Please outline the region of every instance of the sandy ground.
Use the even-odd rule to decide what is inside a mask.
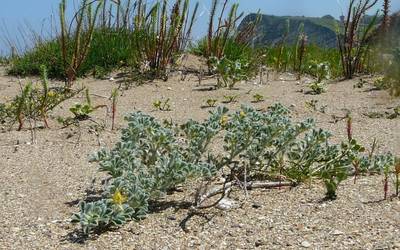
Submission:
[[[292,189],[252,191],[247,201],[241,192],[234,193],[234,198],[241,202],[241,207],[231,211],[209,210],[202,216],[196,216],[187,222],[187,231],[182,230],[180,224],[188,214],[187,205],[191,200],[191,191],[187,190],[165,197],[143,221],[130,223],[118,230],[105,232],[86,240],[81,238],[77,230],[78,226],[69,222],[72,213],[78,210],[77,203],[99,185],[103,175],[98,173],[95,165],[88,163],[88,156],[102,147],[111,147],[119,139],[119,131],[110,131],[110,119],[102,108],[91,117],[99,123],[105,122],[107,129],[99,131],[91,122],[83,123],[80,129],[73,127],[62,129],[55,117],[69,115],[68,109],[73,103],[84,101],[84,96],[77,96],[61,105],[51,114],[50,129],[39,129],[36,133],[37,143],[31,144],[31,131],[3,131],[0,136],[0,249],[209,249],[296,249],[300,248],[321,249],[400,249],[400,199],[382,201],[382,176],[362,177],[355,185],[350,179],[340,186],[338,201],[322,202],[325,190],[321,184],[305,185]],[[207,117],[209,109],[201,108],[209,97],[222,101],[224,95],[238,95],[238,103],[224,104],[231,109],[239,108],[241,104],[253,105],[261,109],[278,102],[292,107],[294,120],[313,116],[320,127],[330,130],[338,141],[346,139],[346,126],[344,121],[333,123],[332,115],[343,116],[347,108],[353,115],[354,136],[368,148],[374,138],[378,139],[380,152],[390,151],[396,155],[400,154],[400,119],[371,119],[362,114],[374,111],[387,111],[400,104],[399,99],[393,99],[384,91],[373,91],[371,84],[366,84],[362,89],[352,88],[357,80],[333,83],[329,85],[326,93],[319,95],[305,94],[307,88],[304,82],[295,81],[291,74],[285,74],[261,86],[252,82],[240,83],[235,90],[199,91],[197,76],[189,74],[183,82],[179,76],[171,77],[167,82],[157,81],[123,91],[118,99],[117,129],[125,126],[123,116],[138,109],[161,119],[171,119],[179,124],[190,118],[200,120]],[[110,106],[109,93],[118,85],[117,81],[85,79],[78,82],[89,88],[95,105],[104,104]],[[6,76],[3,71],[0,77],[0,102],[12,99],[19,91],[18,78]],[[154,110],[152,101],[170,99],[172,111],[167,112]],[[326,114],[306,108],[305,101],[318,100],[318,107],[326,105]],[[265,96],[265,101],[257,104],[251,103],[255,93]],[[215,79],[202,81],[202,86],[215,83]]]

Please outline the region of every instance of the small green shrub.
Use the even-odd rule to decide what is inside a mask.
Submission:
[[[85,90],[85,94],[86,102],[84,103],[76,103],[70,107],[69,111],[73,114],[73,117],[68,117],[64,118],[62,117],[58,117],[57,121],[66,127],[72,125],[72,124],[77,125],[78,125],[80,121],[82,121],[90,119],[90,115],[96,110],[100,108],[106,107],[106,105],[101,105],[93,106],[91,100],[89,90],[87,87]]]
[[[320,63],[316,61],[312,61],[309,66],[308,69],[307,73],[308,73],[314,77],[315,77],[317,82],[320,83],[325,80],[330,79],[330,75],[331,75],[330,71],[330,67],[329,63],[325,62]]]
[[[51,89],[48,85],[47,71],[46,67],[42,65],[40,68],[41,72],[41,83],[39,84],[29,83],[22,87],[21,94],[15,97],[15,99],[11,102],[2,106],[2,110],[0,112],[0,116],[3,123],[7,122],[11,124],[18,122],[18,130],[22,129],[26,120],[37,120],[41,119],[44,123],[46,127],[49,127],[47,121],[48,113],[56,107],[62,102],[74,96],[77,92],[70,91],[66,91],[63,89],[59,89],[55,88]]]
[[[77,12],[71,22],[67,23],[65,16],[66,8],[66,2],[61,0],[60,9],[60,22],[61,31],[58,36],[35,45],[33,49],[12,61],[12,65],[9,73],[15,75],[37,75],[39,71],[37,65],[43,64],[47,66],[50,77],[62,79],[71,82],[76,78],[92,74],[96,77],[101,77],[113,70],[123,67],[128,67],[134,73],[132,79],[143,77],[148,78],[160,77],[167,78],[167,68],[175,63],[177,56],[184,51],[189,39],[198,8],[198,3],[191,14],[189,8],[189,0],[182,1],[178,0],[173,3],[173,7],[170,11],[168,1],[156,2],[149,4],[144,1],[135,2],[135,8],[127,8],[125,14],[121,16],[122,6],[121,1],[94,1],[82,0]],[[109,14],[105,13],[106,7],[111,9]],[[118,9],[115,17],[112,10]],[[101,15],[103,20],[98,20]],[[101,8],[103,12],[100,16]],[[116,25],[122,23],[125,25]]]
[[[391,85],[390,86],[390,81],[384,77],[380,77],[376,79],[373,83],[374,88],[376,88],[378,90],[385,90],[390,89]]]
[[[216,99],[207,99],[206,102],[207,107],[215,107],[218,100]]]
[[[224,97],[224,99],[223,103],[230,104],[228,103],[233,103],[237,102],[237,100],[239,96],[237,95],[224,95],[223,99]]]
[[[253,101],[251,102],[256,103],[263,102],[265,100],[263,95],[256,93],[258,94],[253,95]]]
[[[47,70],[49,78],[56,78],[63,79],[65,76],[62,61],[61,48],[57,40],[51,40],[49,41],[44,41],[35,45],[33,49],[26,52],[21,56],[15,58],[11,60],[11,66],[8,70],[8,74],[13,75],[27,76],[28,75],[40,75],[40,65],[44,65]]]
[[[0,55],[0,66],[3,65],[8,65],[10,61],[11,60],[7,57],[3,56]]]
[[[313,94],[318,95],[323,93],[326,92],[326,84],[322,82],[313,82],[308,85],[308,86],[311,90],[311,94]]]
[[[169,102],[170,100],[168,97],[165,101],[159,100],[157,100],[153,102],[153,106],[156,110],[163,111],[169,111],[171,110],[171,106]]]
[[[215,57],[211,59],[211,64],[213,67],[213,71],[217,73],[219,77],[218,78],[218,87],[226,87],[230,89],[234,88],[235,85],[239,82],[248,79],[249,63],[243,60],[232,61],[226,58],[219,60]]]
[[[301,122],[293,122],[288,109],[278,104],[271,107],[264,114],[252,108],[244,106],[236,112],[229,113],[227,108],[219,107],[212,112],[207,120],[200,122],[191,120],[180,126],[162,125],[154,118],[139,112],[134,113],[127,117],[128,127],[122,130],[121,141],[116,144],[112,150],[102,150],[93,157],[93,161],[99,162],[99,170],[109,175],[101,200],[94,202],[81,202],[79,212],[73,216],[73,221],[79,223],[86,235],[97,228],[119,226],[130,220],[143,218],[149,211],[149,204],[163,196],[168,191],[192,178],[210,181],[223,169],[227,182],[233,186],[239,182],[245,185],[254,181],[281,181],[282,175],[294,185],[314,177],[319,177],[324,181],[327,190],[326,198],[335,199],[338,185],[352,173],[354,162],[360,162],[360,169],[369,171],[376,167],[381,170],[387,165],[383,159],[390,159],[391,156],[374,156],[374,161],[362,155],[364,149],[354,139],[337,145],[330,142],[331,133],[315,128],[315,123],[311,118]],[[215,143],[221,144],[213,139],[223,136],[221,153],[211,150]],[[201,186],[195,197],[204,196]],[[197,207],[200,203],[194,203],[193,208]]]
[[[290,70],[296,72],[306,73],[310,74],[310,66],[315,65],[315,62],[326,62],[330,67],[330,72],[331,78],[337,78],[342,76],[342,71],[340,59],[340,54],[337,49],[327,48],[322,48],[311,44],[306,46],[306,53],[302,54],[301,43],[300,46],[286,46],[283,48],[282,55],[280,60],[279,69],[278,66],[277,59],[279,56],[280,50],[279,46],[265,48],[261,48],[257,50],[257,54],[261,64],[266,65],[272,67],[276,70],[281,71],[288,71]],[[301,65],[299,69],[299,66],[300,59],[301,59]],[[263,59],[261,55],[265,55]],[[301,56],[304,58],[299,58]]]

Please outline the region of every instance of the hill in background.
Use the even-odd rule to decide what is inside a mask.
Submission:
[[[287,22],[289,22],[289,32],[287,40],[287,44],[295,44],[297,40],[299,26],[303,23],[304,25],[304,31],[308,38],[308,43],[317,45],[321,47],[332,48],[337,47],[336,31],[341,22],[330,15],[328,15],[321,17],[288,16],[287,16],[261,15],[261,19],[257,29],[257,35],[254,41],[254,45],[274,45],[281,41],[283,35],[287,29]],[[244,18],[239,26],[239,29],[248,23],[256,20],[257,14],[252,13],[248,15]],[[372,20],[373,16],[366,16],[363,23],[368,23]]]

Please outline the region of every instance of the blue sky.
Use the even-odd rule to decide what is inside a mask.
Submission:
[[[5,53],[9,49],[3,44],[4,37],[15,38],[19,33],[19,28],[23,30],[27,30],[27,25],[37,32],[43,32],[45,34],[51,31],[51,19],[58,21],[57,16],[54,18],[54,14],[57,14],[59,0],[2,0],[0,11],[0,53]],[[240,10],[246,13],[255,12],[260,8],[262,13],[276,15],[288,15],[321,16],[328,14],[338,18],[345,9],[348,0],[236,0],[238,1],[231,0],[240,4]],[[208,18],[208,11],[211,0],[199,0],[200,4],[200,13],[194,31],[195,38],[203,35],[206,29]],[[400,10],[400,1],[395,0],[392,4],[392,10]],[[78,0],[67,0],[70,6]],[[376,9],[381,8],[381,0]],[[191,0],[193,6],[196,1]],[[19,42],[23,45],[23,40]]]

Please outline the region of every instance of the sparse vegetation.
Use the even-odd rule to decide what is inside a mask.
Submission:
[[[206,100],[207,107],[215,107],[218,100],[216,99],[210,99],[212,98]]]
[[[264,96],[260,94],[256,93],[258,94],[253,95],[253,103],[259,103],[264,101]]]
[[[337,32],[338,45],[341,57],[341,62],[343,69],[343,74],[346,79],[352,79],[355,73],[360,72],[362,68],[362,62],[368,51],[369,47],[368,41],[372,35],[376,24],[378,12],[374,17],[365,27],[362,22],[365,16],[367,11],[377,4],[378,0],[362,0],[358,1],[354,0],[350,0],[347,10],[346,16],[343,25],[345,27],[340,27]]]
[[[296,185],[312,177],[319,177],[324,181],[326,188],[326,199],[336,199],[338,186],[352,172],[354,160],[362,160],[362,169],[366,170],[371,166],[388,174],[394,164],[392,155],[375,156],[372,162],[360,154],[366,150],[353,139],[338,145],[331,144],[327,141],[331,135],[327,132],[316,128],[313,119],[308,119],[299,123],[293,123],[289,117],[289,110],[278,104],[269,108],[268,112],[262,113],[248,107],[242,107],[238,112],[229,113],[227,108],[219,108],[212,112],[207,120],[201,123],[191,120],[179,127],[180,131],[160,125],[154,118],[138,112],[127,117],[128,127],[122,131],[121,142],[111,151],[101,150],[92,159],[99,162],[100,170],[107,173],[111,178],[103,194],[103,199],[95,202],[81,202],[80,212],[74,215],[73,222],[79,222],[86,234],[99,227],[120,226],[129,220],[142,218],[147,214],[150,200],[158,199],[164,193],[191,178],[215,178],[222,169],[229,169],[230,173],[222,188],[223,198],[238,179],[245,184],[260,181],[273,183],[277,181],[275,186],[288,185]],[[204,201],[219,193],[209,192],[206,187],[202,186],[198,189],[192,209],[206,208]],[[209,149],[214,137],[224,131],[224,152],[220,155],[214,155]],[[185,144],[178,143],[178,134],[184,134]],[[289,180],[282,183],[280,179],[283,174]],[[245,170],[247,175],[243,176]],[[147,148],[152,150],[142,150]]]
[[[18,122],[18,130],[22,129],[26,121],[29,121],[31,129],[33,126],[31,122],[32,120],[36,125],[36,121],[41,120],[48,129],[49,126],[47,120],[49,112],[59,105],[62,102],[74,96],[77,92],[70,92],[63,90],[65,89],[50,88],[47,76],[47,70],[45,66],[41,66],[41,83],[34,83],[30,82],[24,85],[20,84],[21,94],[15,97],[13,101],[1,105],[0,114],[0,119],[2,123],[8,123],[11,127],[16,122]]]
[[[224,95],[223,99],[224,98],[223,104],[224,103],[228,103],[226,104],[233,103],[237,102],[237,100],[239,96],[237,95]]]
[[[153,102],[153,106],[156,110],[163,111],[171,111],[170,99],[168,98],[165,100],[157,100]]]
[[[71,194],[61,196],[64,186],[58,188],[54,201],[70,205],[61,215],[74,213],[71,222],[79,224],[82,232],[74,231],[63,237],[69,244],[82,243],[90,235],[121,227],[127,222],[142,220],[149,214],[168,223],[167,230],[177,227],[188,233],[187,223],[194,215],[207,222],[202,230],[212,227],[220,221],[248,234],[254,232],[241,225],[253,216],[271,211],[272,216],[286,216],[301,233],[311,228],[331,234],[338,236],[346,233],[336,231],[336,221],[319,229],[313,225],[325,223],[333,216],[341,216],[339,224],[349,216],[344,211],[360,207],[354,214],[371,213],[375,220],[382,211],[394,211],[390,202],[400,198],[400,159],[388,151],[396,151],[400,145],[393,136],[400,113],[399,101],[378,90],[387,90],[395,97],[400,96],[400,50],[378,46],[375,37],[390,30],[389,1],[384,1],[384,16],[367,16],[367,11],[377,4],[377,0],[350,0],[346,15],[341,22],[330,16],[320,18],[264,16],[264,21],[259,13],[243,21],[244,13],[238,13],[239,5],[228,0],[212,0],[207,35],[194,43],[191,34],[200,9],[199,3],[192,5],[189,0],[160,1],[126,0],[79,0],[74,14],[69,18],[66,0],[61,0],[59,12],[59,32],[52,37],[37,40],[31,50],[0,60],[0,65],[13,75],[18,88],[7,82],[0,81],[1,98],[0,109],[0,132],[5,134],[0,141],[1,155],[11,167],[4,168],[4,182],[11,182],[4,189],[5,214],[12,213],[7,204],[21,205],[13,199],[32,202],[40,195],[46,201],[33,212],[36,221],[39,209],[52,211],[55,202],[45,197],[53,194],[54,178],[61,168],[66,185],[71,185]],[[98,165],[99,175],[91,176],[94,171],[82,171],[82,153],[99,148],[89,161]],[[69,220],[46,223],[46,229],[34,224],[28,228],[38,229],[49,239],[47,228],[70,231]],[[128,228],[131,237],[142,237],[154,223],[142,224]],[[11,219],[3,222],[12,226],[12,235],[35,235]],[[271,19],[280,33],[263,39],[264,28]],[[287,223],[280,218],[268,221],[268,230],[280,233],[287,225],[275,228],[276,222]],[[338,47],[324,46],[319,42],[332,36],[337,38]],[[246,248],[263,247],[264,242],[248,237]],[[79,89],[75,83],[79,77],[94,76]],[[24,81],[18,77],[40,74],[40,81]],[[374,138],[373,143],[364,148],[356,139]],[[256,199],[271,194],[275,195],[265,204],[257,204]],[[35,194],[25,200],[27,187],[36,184]],[[302,247],[320,248],[327,245],[300,242]],[[238,209],[228,221],[221,217],[232,209]],[[289,214],[271,205],[282,202],[281,208],[294,210]],[[309,224],[302,225],[308,216],[321,217]],[[249,191],[258,188],[280,190],[258,193]],[[43,140],[36,140],[36,131],[43,127]],[[23,207],[27,210],[15,214],[29,216],[32,206]],[[78,134],[78,142],[71,147],[69,139]],[[318,126],[342,132],[336,136]],[[52,124],[57,116],[60,124],[56,131]],[[43,174],[46,186],[36,185]],[[289,245],[283,237],[285,247],[296,248],[297,242]],[[369,224],[355,220],[351,227]],[[262,40],[274,41],[269,45],[259,46]],[[384,60],[376,62],[376,53],[381,53]],[[169,223],[182,218],[182,212],[188,215],[178,223]],[[223,209],[224,213],[215,213],[210,208]],[[40,161],[40,167],[30,166],[31,162]],[[383,201],[389,206],[370,206]],[[132,248],[150,248],[138,243]],[[23,185],[21,190],[14,190],[13,185]],[[61,81],[49,82],[48,77],[56,78]],[[30,131],[32,143],[25,141]],[[119,142],[115,137],[117,133],[122,133]],[[330,34],[318,39],[316,34]],[[82,193],[82,182],[88,188]],[[292,188],[306,184],[311,187]],[[320,30],[315,34],[309,27]],[[274,79],[269,81],[270,73],[274,74]],[[61,155],[53,158],[53,151]],[[198,246],[190,241],[191,248]],[[270,238],[280,244],[275,236]],[[35,141],[38,145],[28,148]],[[238,237],[228,230],[230,236]],[[208,211],[218,216],[209,216]],[[295,200],[299,203],[287,205]]]

